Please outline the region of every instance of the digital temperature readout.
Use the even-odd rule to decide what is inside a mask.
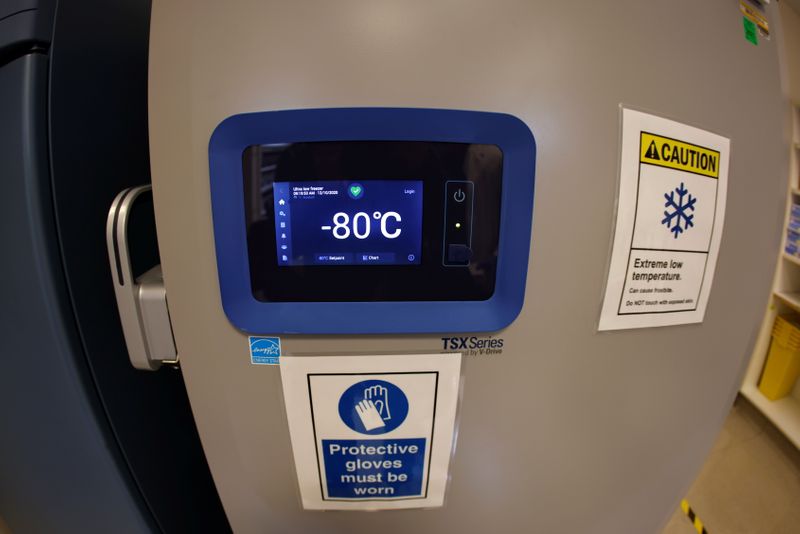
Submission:
[[[334,181],[274,182],[275,222],[278,265],[285,266],[328,265],[419,265],[421,260],[422,208],[422,181],[369,180],[365,181]]]
[[[370,215],[364,212],[358,212],[353,215],[352,220],[352,233],[349,225],[350,221],[350,216],[344,212],[337,212],[333,217],[333,225],[324,225],[320,228],[325,231],[332,231],[333,235],[336,239],[346,239],[352,235],[357,239],[368,239],[371,233],[371,226]],[[393,230],[389,231],[387,221],[393,220],[396,225],[402,222],[402,218],[398,212],[392,212],[382,213],[377,211],[372,214],[373,218],[380,222],[380,231],[383,237],[387,239],[394,239],[399,237],[403,230],[398,226]]]

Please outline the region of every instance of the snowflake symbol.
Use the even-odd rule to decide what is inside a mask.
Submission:
[[[665,207],[671,209],[671,211],[664,210],[664,219],[660,222],[668,227],[676,239],[680,234],[690,227],[693,227],[693,214],[688,214],[687,211],[694,211],[697,199],[690,194],[682,182],[675,190],[664,194],[666,200]],[[675,192],[678,196],[678,201],[675,200]],[[670,225],[674,222],[673,226]]]

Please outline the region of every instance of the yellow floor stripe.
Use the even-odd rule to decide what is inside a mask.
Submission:
[[[694,525],[696,530],[699,534],[703,534],[706,532],[702,522],[699,518],[695,518],[694,523]]]
[[[692,523],[696,531],[700,534],[709,534],[705,527],[702,521],[697,517],[695,513],[691,508],[687,500],[683,499],[680,504],[680,507],[683,512]]]

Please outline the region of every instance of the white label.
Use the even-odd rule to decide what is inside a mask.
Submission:
[[[730,142],[727,138],[670,120],[623,108],[620,181],[616,227],[606,290],[598,330],[650,327],[702,322],[711,289],[722,234],[726,200]]]
[[[428,355],[282,357],[281,374],[292,446],[303,508],[322,510],[370,510],[438,507],[443,505],[454,438],[455,417],[459,395],[461,354],[434,354]]]

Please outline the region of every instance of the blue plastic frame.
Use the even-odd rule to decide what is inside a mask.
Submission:
[[[335,108],[274,111],[234,115],[222,121],[213,132],[209,143],[210,185],[218,272],[223,308],[228,318],[235,327],[252,334],[355,334],[492,332],[507,327],[518,315],[523,305],[528,266],[533,213],[536,149],[534,136],[524,122],[512,115],[486,112],[411,108]],[[501,215],[496,285],[493,297],[483,301],[349,302],[260,302],[252,296],[247,249],[242,181],[242,153],[247,146],[258,144],[327,141],[365,141],[369,140],[449,142],[499,145],[503,153]]]

